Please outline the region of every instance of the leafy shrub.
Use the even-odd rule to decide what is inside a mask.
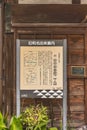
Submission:
[[[20,119],[15,116],[12,117],[9,125],[8,126],[7,119],[5,116],[4,117],[0,111],[0,130],[23,130],[22,123],[21,125]]]
[[[27,109],[22,113],[21,113],[20,117],[19,117],[24,129],[29,130],[45,130],[46,128],[46,126],[49,121],[49,120],[47,112],[47,107],[46,107],[42,105],[41,106],[39,105],[35,106],[30,106],[29,108],[25,108]]]
[[[11,119],[10,123],[9,130],[23,130],[22,123],[21,125],[20,119],[15,116],[14,115]]]
[[[5,118],[0,111],[0,130],[7,130],[8,129],[6,125]]]

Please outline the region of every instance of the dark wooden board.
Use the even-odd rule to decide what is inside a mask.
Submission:
[[[27,5],[29,4],[22,5],[24,4],[20,5],[21,4],[17,5],[13,5],[11,11],[12,9],[12,23],[25,23],[23,22],[28,23],[81,23],[81,22],[85,17],[87,14],[87,5],[78,5],[80,4],[72,5],[67,5],[51,4],[33,4],[33,5],[31,4]]]

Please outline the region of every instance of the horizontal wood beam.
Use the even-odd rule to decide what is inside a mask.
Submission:
[[[16,5],[18,4],[13,4],[11,7],[12,12],[12,16],[11,19],[12,23],[24,23],[22,22],[29,23],[81,23],[81,22],[83,19],[87,14],[87,5],[85,4],[86,5],[77,4],[69,5],[71,4],[66,5],[64,4],[58,5],[60,4],[43,4],[45,5],[41,4],[24,4],[26,5],[22,4],[22,5],[20,4]]]
[[[53,27],[83,27],[81,28],[86,27],[87,27],[87,24],[85,23],[12,23],[12,27],[14,28],[15,27],[21,28],[20,27],[26,28],[27,27],[50,27],[48,26]]]

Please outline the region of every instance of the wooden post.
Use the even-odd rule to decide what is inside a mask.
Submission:
[[[87,78],[85,78],[85,88],[84,93],[85,91],[84,95],[85,93],[85,122],[87,125]],[[87,66],[87,29],[86,27],[85,37],[84,41],[85,39],[85,63]]]
[[[0,110],[2,110],[2,31],[3,33],[2,28],[2,5],[0,3]]]

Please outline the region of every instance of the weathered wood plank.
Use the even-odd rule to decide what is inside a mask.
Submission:
[[[71,48],[74,49],[84,49],[84,44],[85,46],[84,40],[84,36],[82,35],[69,35],[68,38],[68,44],[69,42],[68,47],[70,50]]]
[[[73,79],[69,80],[69,87],[70,85],[69,90],[69,94],[70,96],[73,95],[77,95],[75,96],[79,95],[83,95],[84,97],[84,79]],[[75,100],[73,99],[73,101],[77,101]],[[80,96],[79,97],[80,99]]]
[[[87,124],[87,79],[85,79],[85,121]]]
[[[79,106],[77,105],[73,106],[75,105],[71,106],[70,107],[70,111],[74,112],[72,111],[76,112],[80,112],[78,111],[83,112],[85,111],[85,109],[83,105],[79,105]]]
[[[84,119],[84,112],[72,112],[71,115],[72,120],[74,120],[83,121]]]
[[[80,121],[76,120],[72,120],[69,124],[70,124],[70,128],[75,128],[75,129],[80,127],[84,125],[85,125],[85,124],[84,120]]]
[[[84,90],[85,94],[85,98],[84,96],[85,100],[85,121],[87,124],[87,79],[84,80],[85,84]],[[87,27],[85,31],[85,36],[84,41],[85,39],[85,63],[87,66]],[[86,71],[87,73],[87,68]]]
[[[77,106],[82,105],[84,106],[85,105],[84,100],[84,96],[78,95],[80,96],[77,95],[75,96],[71,96],[69,97],[69,101],[71,106],[76,106],[79,105]]]
[[[3,35],[2,32],[3,34],[2,28],[3,24],[2,26],[2,7],[0,3],[0,110],[2,110],[2,92],[3,94],[2,89],[2,82],[3,78],[2,73],[2,41],[3,43],[2,36]]]
[[[69,118],[67,119],[69,119],[68,122],[69,126],[74,127],[80,127],[80,126],[85,124],[84,119],[84,112],[72,112]]]
[[[71,49],[73,50],[69,50],[69,63],[74,64],[84,64],[84,49],[78,49],[80,50],[76,49]]]
[[[49,24],[47,26],[47,24],[43,26],[39,26],[39,23],[36,28],[36,25],[35,27],[31,26],[33,27],[26,26],[26,28],[24,25],[22,29],[21,24],[18,24],[21,26],[18,26],[17,30],[18,28],[17,32],[18,34],[23,35],[23,34],[27,35],[34,34],[32,35],[36,34],[34,35],[42,34],[46,34],[44,35],[48,34],[61,35],[65,34],[63,35],[72,34],[72,33],[76,35],[79,34],[83,34],[81,33],[85,34],[85,28],[84,28],[80,27],[82,28],[75,27],[71,26],[73,27],[68,26],[70,27],[64,26],[63,28],[63,25],[59,26],[55,25],[57,26],[50,26]],[[14,27],[13,30],[14,32]],[[49,29],[49,25],[50,27]]]
[[[86,14],[87,10],[87,5],[77,5],[79,4],[73,5],[61,5],[61,6],[57,4],[49,5],[51,4],[35,4],[37,5],[33,4],[29,5],[27,4],[25,5],[21,4],[23,5],[18,4],[20,5],[13,5],[12,8],[12,23],[25,23],[23,22],[28,23],[80,23],[85,17],[87,13]],[[81,15],[78,15],[79,14]]]
[[[13,113],[13,109],[14,109],[13,105],[14,99],[13,100],[14,95],[13,82],[13,35],[11,34],[5,34],[5,74],[6,78],[5,83],[4,98],[5,102],[4,103],[5,108],[5,112],[9,114],[10,117]]]

